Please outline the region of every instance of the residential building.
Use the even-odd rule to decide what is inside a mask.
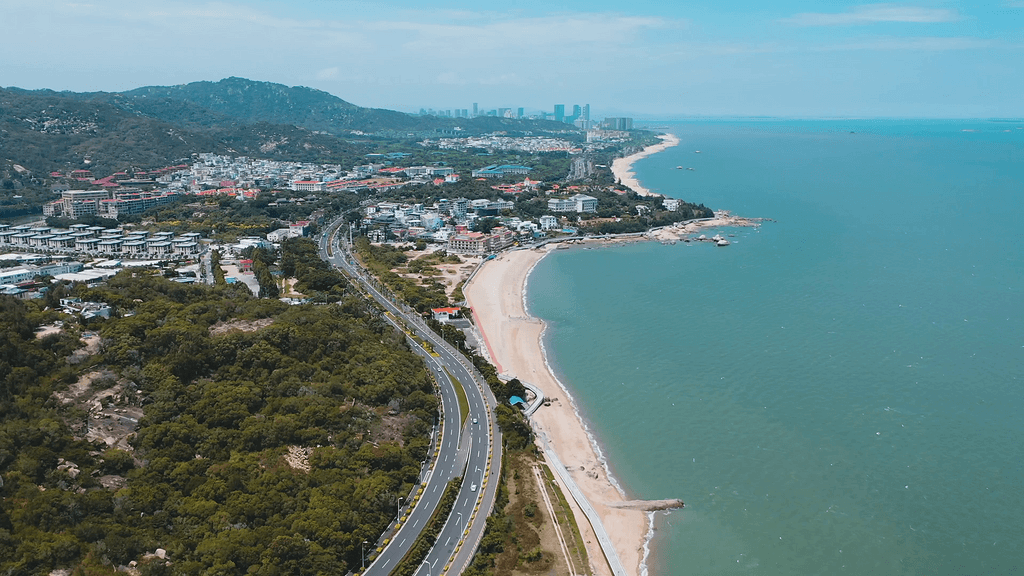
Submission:
[[[598,199],[588,195],[581,194],[577,194],[569,198],[552,198],[548,200],[548,210],[555,213],[566,212],[570,212],[585,213],[596,212],[598,203]]]
[[[290,228],[281,228],[268,233],[267,233],[266,237],[270,242],[275,243],[279,243],[285,239],[292,237]]]
[[[520,165],[491,165],[471,172],[473,177],[482,177],[486,178],[499,177],[510,175],[522,175],[529,174],[532,168]]]
[[[558,219],[554,216],[548,215],[544,215],[539,218],[540,228],[542,230],[550,230],[558,228]]]
[[[440,308],[431,309],[433,319],[442,322],[447,322],[451,319],[460,317],[461,309],[457,307],[446,307]]]
[[[511,245],[515,239],[515,235],[513,231],[504,227],[499,227],[494,229],[488,234],[477,232],[463,232],[449,236],[447,247],[448,252],[472,255],[482,255],[499,251]]]
[[[548,200],[548,211],[558,213],[565,212],[570,212],[575,211],[575,202],[568,198],[552,198]]]
[[[626,117],[614,117],[605,119],[602,127],[609,130],[629,131],[633,129],[633,119]]]
[[[296,191],[309,191],[318,192],[323,191],[323,187],[324,183],[320,181],[306,180],[296,180],[291,182],[291,190]]]

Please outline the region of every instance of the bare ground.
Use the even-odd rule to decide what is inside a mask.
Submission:
[[[126,381],[117,379],[110,371],[93,371],[82,376],[64,392],[54,392],[54,396],[63,404],[76,406],[85,415],[83,419],[67,422],[77,436],[90,440],[101,440],[109,447],[121,449],[129,452],[133,450],[129,442],[137,427],[138,421],[143,415],[143,409],[129,402],[130,392],[126,393]]]
[[[234,331],[249,332],[253,332],[266,327],[272,324],[274,320],[270,318],[255,320],[250,321],[246,320],[233,320],[225,322],[219,322],[209,327],[209,331],[212,336],[222,335]]]

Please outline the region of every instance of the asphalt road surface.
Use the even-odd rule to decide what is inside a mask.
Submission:
[[[495,400],[489,389],[464,356],[428,328],[418,315],[403,304],[394,302],[374,287],[374,282],[339,249],[335,233],[340,221],[334,221],[319,240],[320,256],[359,282],[375,299],[421,339],[429,342],[436,355],[430,354],[413,340],[409,340],[413,349],[424,358],[439,387],[442,401],[443,422],[440,448],[433,462],[424,467],[426,484],[421,497],[383,551],[365,571],[368,576],[384,576],[390,573],[410,549],[436,508],[448,482],[453,478],[462,476],[463,480],[454,506],[426,559],[415,574],[435,576],[443,573],[460,574],[471,559],[483,534],[485,523],[496,497],[501,456],[501,441],[493,410]],[[462,383],[469,403],[469,414],[463,426],[459,421],[458,402],[454,386],[443,368]],[[328,244],[335,241],[329,252]]]

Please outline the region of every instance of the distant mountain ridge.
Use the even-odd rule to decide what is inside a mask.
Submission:
[[[247,123],[188,104],[180,106],[169,100],[130,106],[134,101],[119,102],[120,97],[89,98],[63,93],[0,89],[0,176],[6,180],[25,180],[26,176],[12,167],[16,164],[28,169],[36,179],[52,172],[88,168],[98,177],[132,167],[155,168],[189,158],[193,153],[206,152],[287,160],[350,164],[359,162],[372,146],[318,133],[291,125],[262,122]],[[176,122],[162,120],[160,116],[178,116],[182,119]],[[167,114],[153,114],[153,108],[162,108]]]
[[[248,123],[264,122],[290,125],[341,136],[356,131],[367,133],[443,131],[460,127],[462,132],[473,134],[502,130],[515,132],[522,131],[551,132],[576,131],[572,126],[545,120],[520,120],[492,117],[464,118],[448,118],[429,116],[417,116],[397,111],[357,106],[327,92],[302,86],[292,87],[276,83],[230,77],[216,82],[201,81],[171,86],[148,86],[118,93],[102,92],[81,93],[44,91],[23,91],[30,94],[48,94],[80,100],[102,101],[136,113],[173,123],[206,126],[220,124],[228,118]]]
[[[19,177],[9,169],[16,163],[40,175],[50,171],[90,167],[98,174],[134,166],[153,167],[200,151],[294,160],[352,164],[374,147],[364,138],[352,143],[353,131],[387,137],[450,133],[458,126],[465,135],[497,131],[545,133],[575,132],[574,128],[561,123],[488,117],[462,119],[415,116],[396,111],[359,107],[324,91],[233,77],[214,82],[205,81],[173,86],[149,86],[118,93],[102,92],[80,93],[46,90],[0,89],[0,161],[4,176]]]
[[[310,130],[323,131],[337,135],[353,130],[375,132],[382,129],[421,130],[437,128],[437,123],[395,111],[360,107],[326,92],[306,87],[290,87],[279,84],[232,77],[216,82],[203,81],[173,86],[149,86],[121,93],[137,101],[149,98],[167,99],[195,104],[210,111],[247,122],[266,122],[299,126]]]

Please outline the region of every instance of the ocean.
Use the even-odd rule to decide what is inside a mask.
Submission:
[[[681,145],[639,161],[633,169],[650,190],[745,216],[773,219],[757,228],[727,229],[732,245],[640,243],[613,247],[555,251],[536,266],[528,282],[529,311],[548,322],[545,344],[551,366],[572,394],[608,460],[609,469],[631,498],[683,498],[687,508],[656,516],[648,568],[651,575],[716,574],[797,575],[828,574],[1020,574],[1024,555],[1024,233],[1024,123],[987,121],[686,121],[657,126],[682,138]]]

